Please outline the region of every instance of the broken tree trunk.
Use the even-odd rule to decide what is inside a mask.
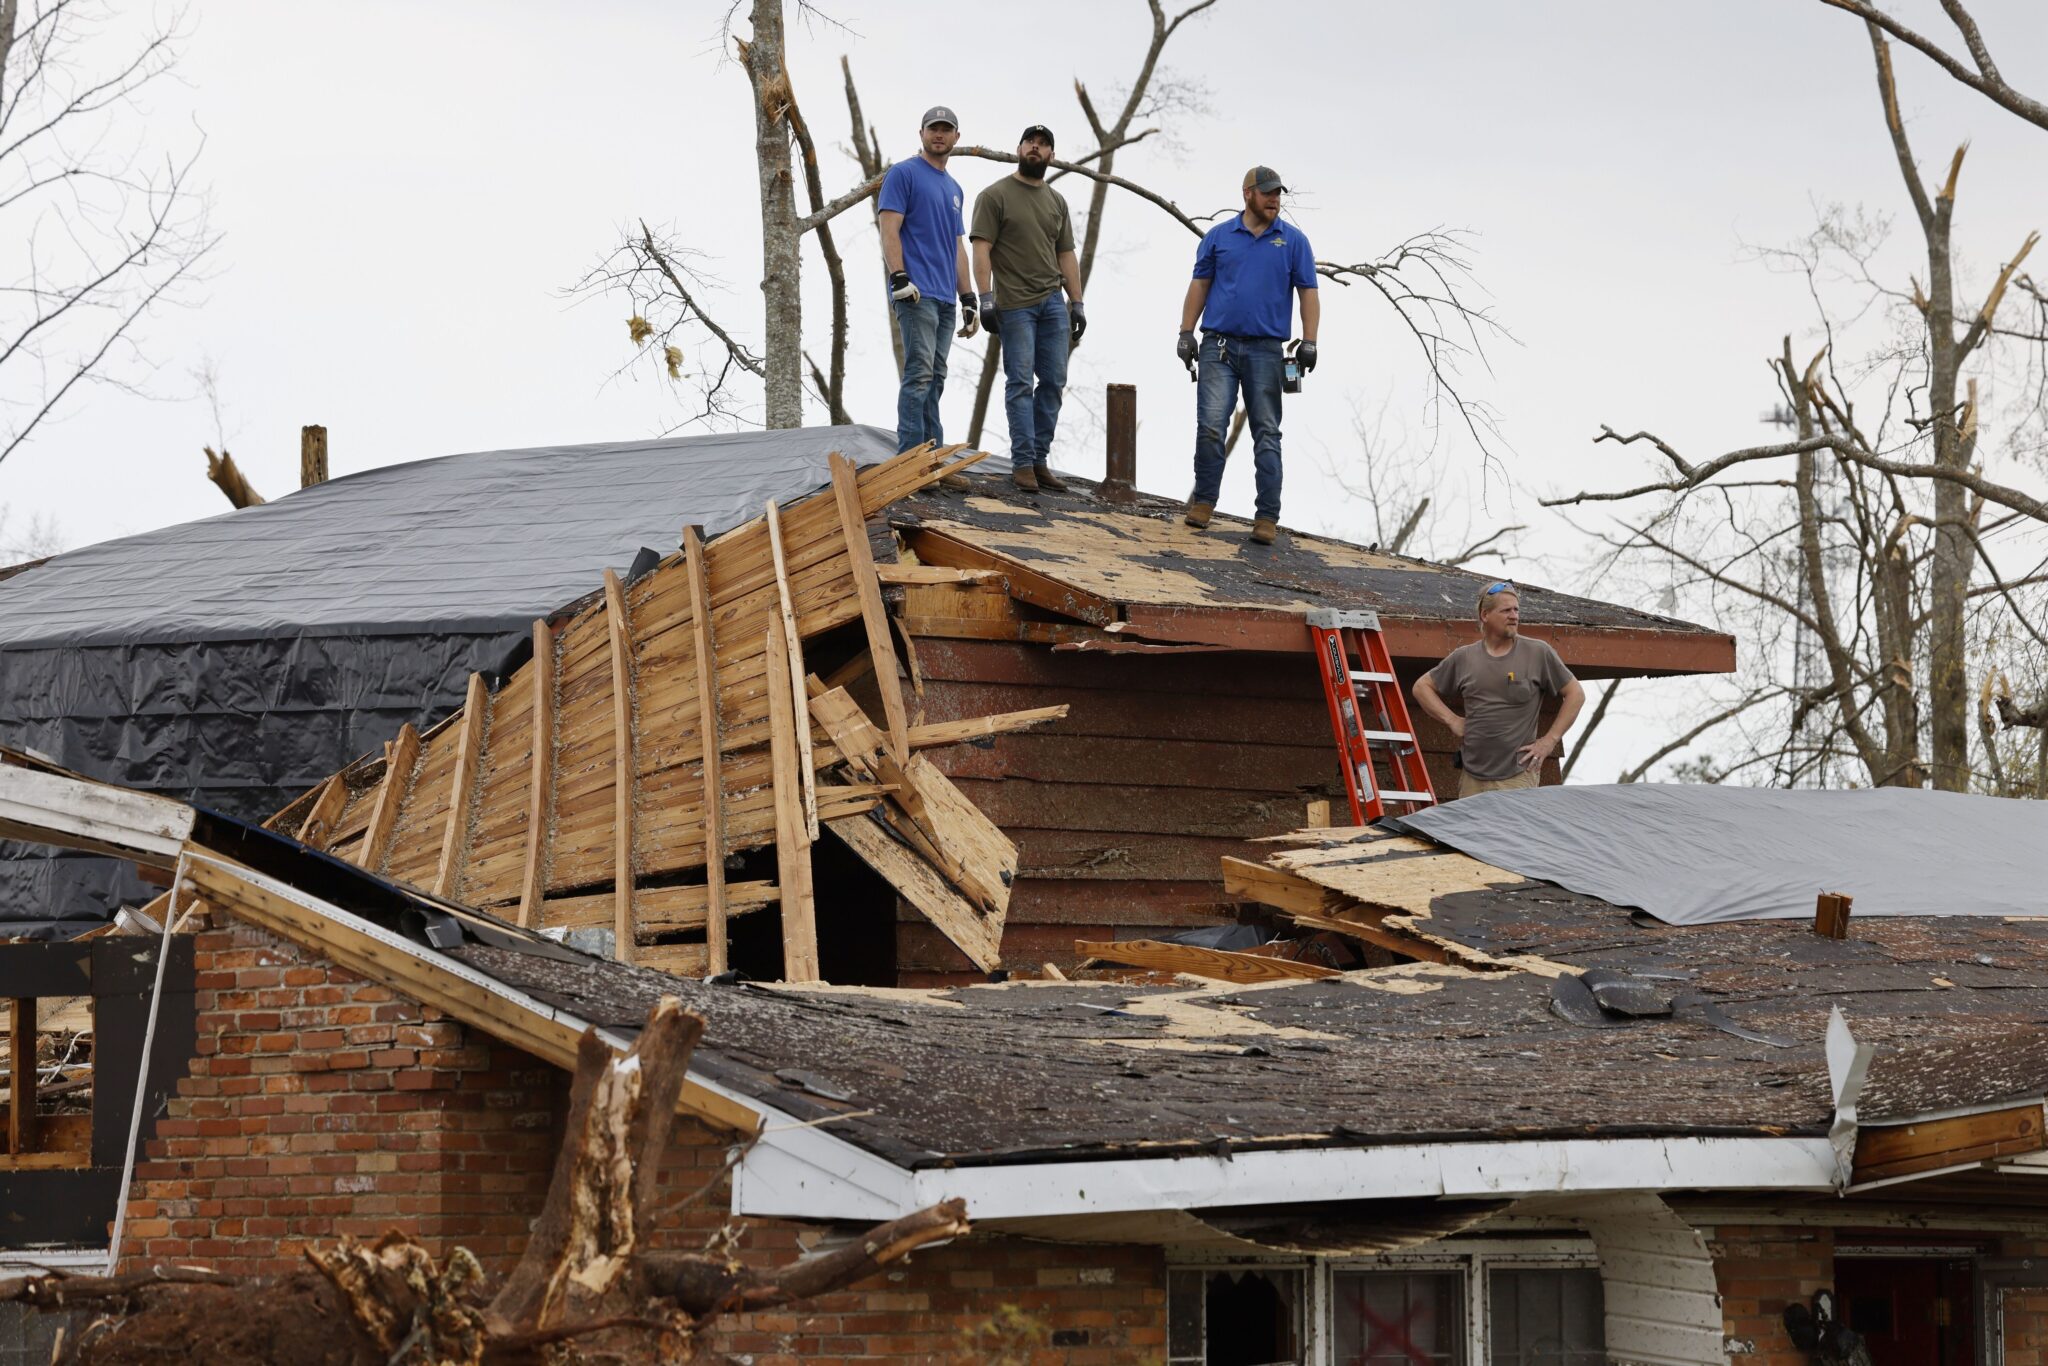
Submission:
[[[619,1058],[593,1029],[582,1037],[563,1144],[546,1201],[521,1259],[494,1297],[486,1294],[484,1270],[459,1246],[443,1262],[396,1231],[369,1248],[352,1242],[306,1254],[313,1268],[284,1277],[242,1280],[182,1266],[105,1279],[51,1271],[0,1282],[0,1299],[56,1313],[84,1308],[107,1316],[62,1358],[89,1366],[170,1363],[174,1366],[251,1366],[285,1360],[329,1366],[421,1366],[425,1363],[501,1366],[630,1359],[693,1360],[704,1326],[720,1315],[794,1303],[850,1284],[924,1246],[968,1233],[964,1202],[954,1199],[886,1224],[834,1252],[773,1269],[752,1268],[723,1253],[656,1253],[646,1247],[660,1211],[655,1179],[703,1020],[666,997],[653,1009],[633,1050]]]

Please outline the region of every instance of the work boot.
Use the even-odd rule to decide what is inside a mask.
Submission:
[[[1018,463],[1013,465],[1013,481],[1018,489],[1029,492],[1039,491],[1040,485],[1034,465],[1027,463]]]
[[[1278,527],[1276,518],[1257,517],[1249,540],[1262,545],[1273,545],[1277,538]]]
[[[1198,529],[1208,528],[1214,509],[1214,504],[1206,502],[1189,502],[1184,518],[1186,525]]]
[[[1038,461],[1033,467],[1038,488],[1053,491],[1067,491],[1069,486],[1055,475],[1046,461]]]
[[[965,491],[971,489],[972,485],[968,478],[961,472],[955,471],[945,474],[938,482],[938,488],[955,491]]]

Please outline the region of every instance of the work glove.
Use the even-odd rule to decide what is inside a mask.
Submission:
[[[1317,344],[1313,341],[1302,341],[1297,348],[1295,357],[1302,373],[1306,374],[1313,371],[1317,362]]]
[[[911,280],[907,271],[898,270],[890,274],[888,284],[892,300],[907,301],[914,303],[921,301],[922,293]]]
[[[1194,365],[1199,353],[1199,348],[1193,330],[1183,330],[1179,334],[1176,346],[1176,355],[1184,365]]]
[[[971,293],[963,292],[958,296],[962,325],[956,336],[963,339],[974,336],[980,325],[975,296]]]
[[[1087,324],[1084,306],[1082,300],[1071,300],[1068,305],[1070,321],[1070,349],[1078,345],[1086,329]]]
[[[992,334],[999,329],[999,312],[996,302],[996,294],[992,291],[980,293],[978,306],[983,328]]]

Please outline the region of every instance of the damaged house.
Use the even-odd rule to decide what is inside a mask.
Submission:
[[[1303,616],[1316,607],[1375,610],[1404,679],[1468,637],[1476,577],[1307,536],[1266,557],[1180,529],[1168,504],[1094,496],[1028,506],[987,478],[963,495],[929,488],[966,455],[927,451],[867,463],[819,460],[812,485],[642,566],[599,565],[585,596],[529,627],[530,654],[470,673],[458,710],[401,721],[367,755],[312,776],[263,823],[89,780],[17,751],[0,768],[0,834],[139,868],[165,885],[127,934],[0,948],[79,961],[59,994],[142,1024],[132,1044],[101,1043],[89,1120],[57,1122],[16,1020],[5,1241],[20,1257],[277,1274],[315,1245],[390,1228],[504,1270],[539,1211],[569,1105],[567,1069],[585,1032],[623,1051],[664,996],[705,1018],[663,1179],[677,1196],[659,1237],[695,1247],[738,1218],[738,1257],[785,1259],[942,1200],[963,1199],[975,1232],[814,1304],[740,1317],[700,1344],[716,1360],[1311,1362],[1783,1362],[1848,1359],[1852,1331],[1877,1363],[2022,1361],[2048,1311],[2033,1187],[2044,1160],[2040,905],[2013,868],[1922,886],[2017,805],[1914,794],[1856,820],[1705,794],[1722,805],[1675,813],[1568,787],[1420,810],[1403,828],[1303,828],[1307,806],[1341,791]],[[1532,589],[1524,612],[1582,677],[1702,671],[1733,663],[1725,635]],[[1205,951],[1168,940],[1181,926],[1258,921],[1307,950]],[[1817,892],[1854,896],[1840,937],[1813,928]]]

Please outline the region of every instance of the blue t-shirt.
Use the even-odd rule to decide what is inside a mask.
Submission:
[[[1239,212],[1206,233],[1197,252],[1192,278],[1213,280],[1202,314],[1203,329],[1236,336],[1287,339],[1291,334],[1292,290],[1318,287],[1313,253],[1305,234],[1295,225],[1276,218],[1263,234],[1253,234]]]
[[[900,234],[905,271],[924,296],[948,300],[958,292],[957,243],[964,232],[962,187],[948,172],[932,166],[922,155],[891,165],[879,192],[879,209],[903,214]]]

